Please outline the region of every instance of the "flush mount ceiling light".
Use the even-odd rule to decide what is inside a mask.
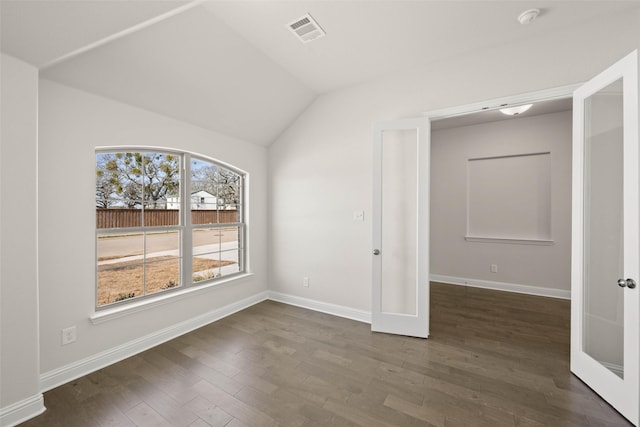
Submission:
[[[514,107],[500,109],[499,111],[504,114],[506,115],[515,116],[521,114],[525,112],[531,108],[533,104],[525,104],[527,105],[522,105]]]
[[[523,25],[526,25],[530,23],[535,20],[540,13],[540,9],[530,9],[521,13],[517,18],[519,23]]]

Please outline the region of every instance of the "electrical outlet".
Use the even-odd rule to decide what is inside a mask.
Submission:
[[[309,279],[308,277],[304,277],[303,280],[303,286],[305,287],[309,287]]]
[[[62,332],[62,345],[66,345],[72,343],[76,341],[76,328],[75,326],[71,326],[71,327],[63,329]]]
[[[498,265],[496,264],[491,264],[490,267],[490,271],[493,273],[497,273],[498,271]]]

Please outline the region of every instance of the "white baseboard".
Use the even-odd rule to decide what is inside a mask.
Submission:
[[[177,324],[89,357],[42,374],[40,378],[40,386],[42,392],[46,391],[129,357],[220,319],[268,299],[269,291],[264,291],[247,298]]]
[[[430,279],[431,281],[457,285],[467,286],[488,289],[504,291],[531,295],[565,299],[571,299],[571,291],[540,287],[518,284],[463,278],[443,275],[431,274]]]
[[[354,309],[349,307],[328,303],[296,296],[273,291],[269,291],[269,299],[275,301],[284,303],[320,312],[331,314],[336,316],[371,324],[371,312],[363,310]]]
[[[43,394],[40,393],[33,396],[0,409],[0,426],[5,427],[12,427],[17,425],[41,414],[46,410],[44,403]]]

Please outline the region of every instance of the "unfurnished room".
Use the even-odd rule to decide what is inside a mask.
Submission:
[[[231,0],[0,0],[0,427],[211,426],[640,426],[640,180],[639,97],[640,1]]]

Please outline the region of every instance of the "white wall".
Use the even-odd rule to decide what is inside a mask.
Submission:
[[[0,201],[0,331],[1,335],[0,356],[0,425],[8,425],[40,412],[43,408],[39,385],[38,312],[37,204],[37,131],[38,73],[37,69],[12,57],[1,54],[1,76]]]
[[[431,274],[463,279],[471,279],[537,287],[565,291],[567,297],[570,291],[571,231],[571,159],[572,111],[517,118],[508,120],[441,130],[432,132],[431,207]],[[467,210],[468,186],[473,184],[468,178],[468,159],[528,154],[548,152],[550,163],[550,231],[551,245],[541,245],[467,241]],[[510,223],[496,205],[490,213],[502,223]],[[491,263],[498,265],[498,272],[493,274],[490,270]],[[523,205],[517,201],[518,194],[512,194],[512,203]],[[509,234],[497,237],[516,238],[521,236]],[[488,194],[483,200],[491,207]],[[528,199],[536,195],[524,194]],[[516,227],[510,233],[519,232]]]
[[[476,52],[441,63],[428,65],[359,86],[327,94],[318,98],[269,149],[270,187],[270,289],[284,293],[363,310],[371,310],[371,243],[372,123],[377,120],[416,116],[420,113],[505,96],[562,86],[587,80],[640,45],[640,13],[601,19],[583,27],[567,29],[564,33]],[[365,222],[353,222],[352,212],[365,209]],[[302,287],[302,276],[310,276],[310,287]]]
[[[266,149],[178,121],[41,79],[40,83],[39,136],[39,191],[40,319],[41,370],[44,376],[107,350],[116,349],[125,344],[264,291],[267,287],[266,238],[266,189],[267,172]],[[95,298],[95,148],[111,146],[149,146],[173,148],[201,154],[226,162],[249,173],[249,251],[251,277],[210,288],[205,292],[94,325],[89,318],[94,312]],[[77,326],[77,342],[61,346],[61,329]]]

